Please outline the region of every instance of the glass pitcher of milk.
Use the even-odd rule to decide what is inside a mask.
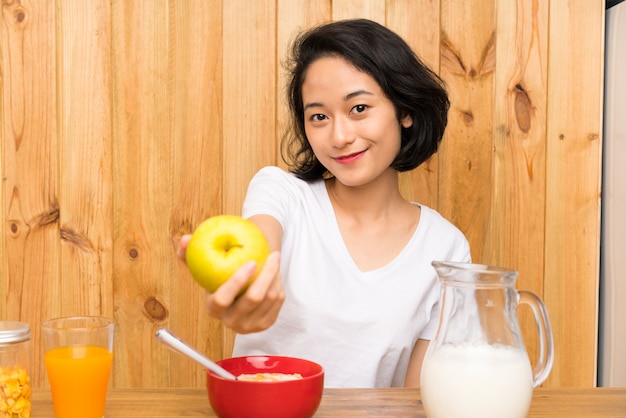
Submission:
[[[421,395],[427,418],[526,418],[529,411],[533,389],[545,381],[552,367],[554,355],[553,339],[547,311],[542,300],[534,293],[514,288],[518,272],[498,267],[470,263],[432,262],[442,285],[439,322],[435,338],[431,341],[423,362],[421,376]],[[518,304],[527,304],[531,307],[539,333],[539,355],[536,366],[532,367],[522,338],[517,315]]]

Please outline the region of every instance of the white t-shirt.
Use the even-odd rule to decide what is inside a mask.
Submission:
[[[275,324],[265,331],[236,336],[233,356],[258,355],[280,355],[304,358],[319,363],[325,368],[325,387],[386,387],[403,385],[412,348],[418,339],[431,340],[434,336],[438,320],[440,285],[431,261],[470,261],[469,245],[462,233],[432,209],[421,205],[421,216],[415,233],[401,253],[387,265],[372,271],[362,272],[355,265],[342,238],[324,181],[305,182],[277,167],[265,167],[258,172],[250,183],[243,207],[243,217],[264,214],[273,216],[282,224],[281,272],[286,299]]]

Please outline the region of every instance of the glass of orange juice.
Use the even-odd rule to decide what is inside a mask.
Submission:
[[[75,316],[47,320],[42,325],[42,331],[44,350],[44,361],[52,395],[55,418],[102,418],[104,415],[107,387],[112,366],[113,352],[114,325],[111,319],[95,316]]]

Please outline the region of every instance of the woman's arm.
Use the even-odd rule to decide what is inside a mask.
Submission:
[[[420,379],[422,364],[430,341],[426,340],[419,339],[416,343],[412,351],[408,366],[404,384],[405,387],[420,387]]]

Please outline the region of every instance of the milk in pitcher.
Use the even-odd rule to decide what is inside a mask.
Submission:
[[[483,344],[445,344],[430,352],[428,361],[424,363],[421,376],[421,390],[425,411],[428,418],[525,418],[530,407],[533,388],[533,376],[530,363],[526,352],[513,347]]]

